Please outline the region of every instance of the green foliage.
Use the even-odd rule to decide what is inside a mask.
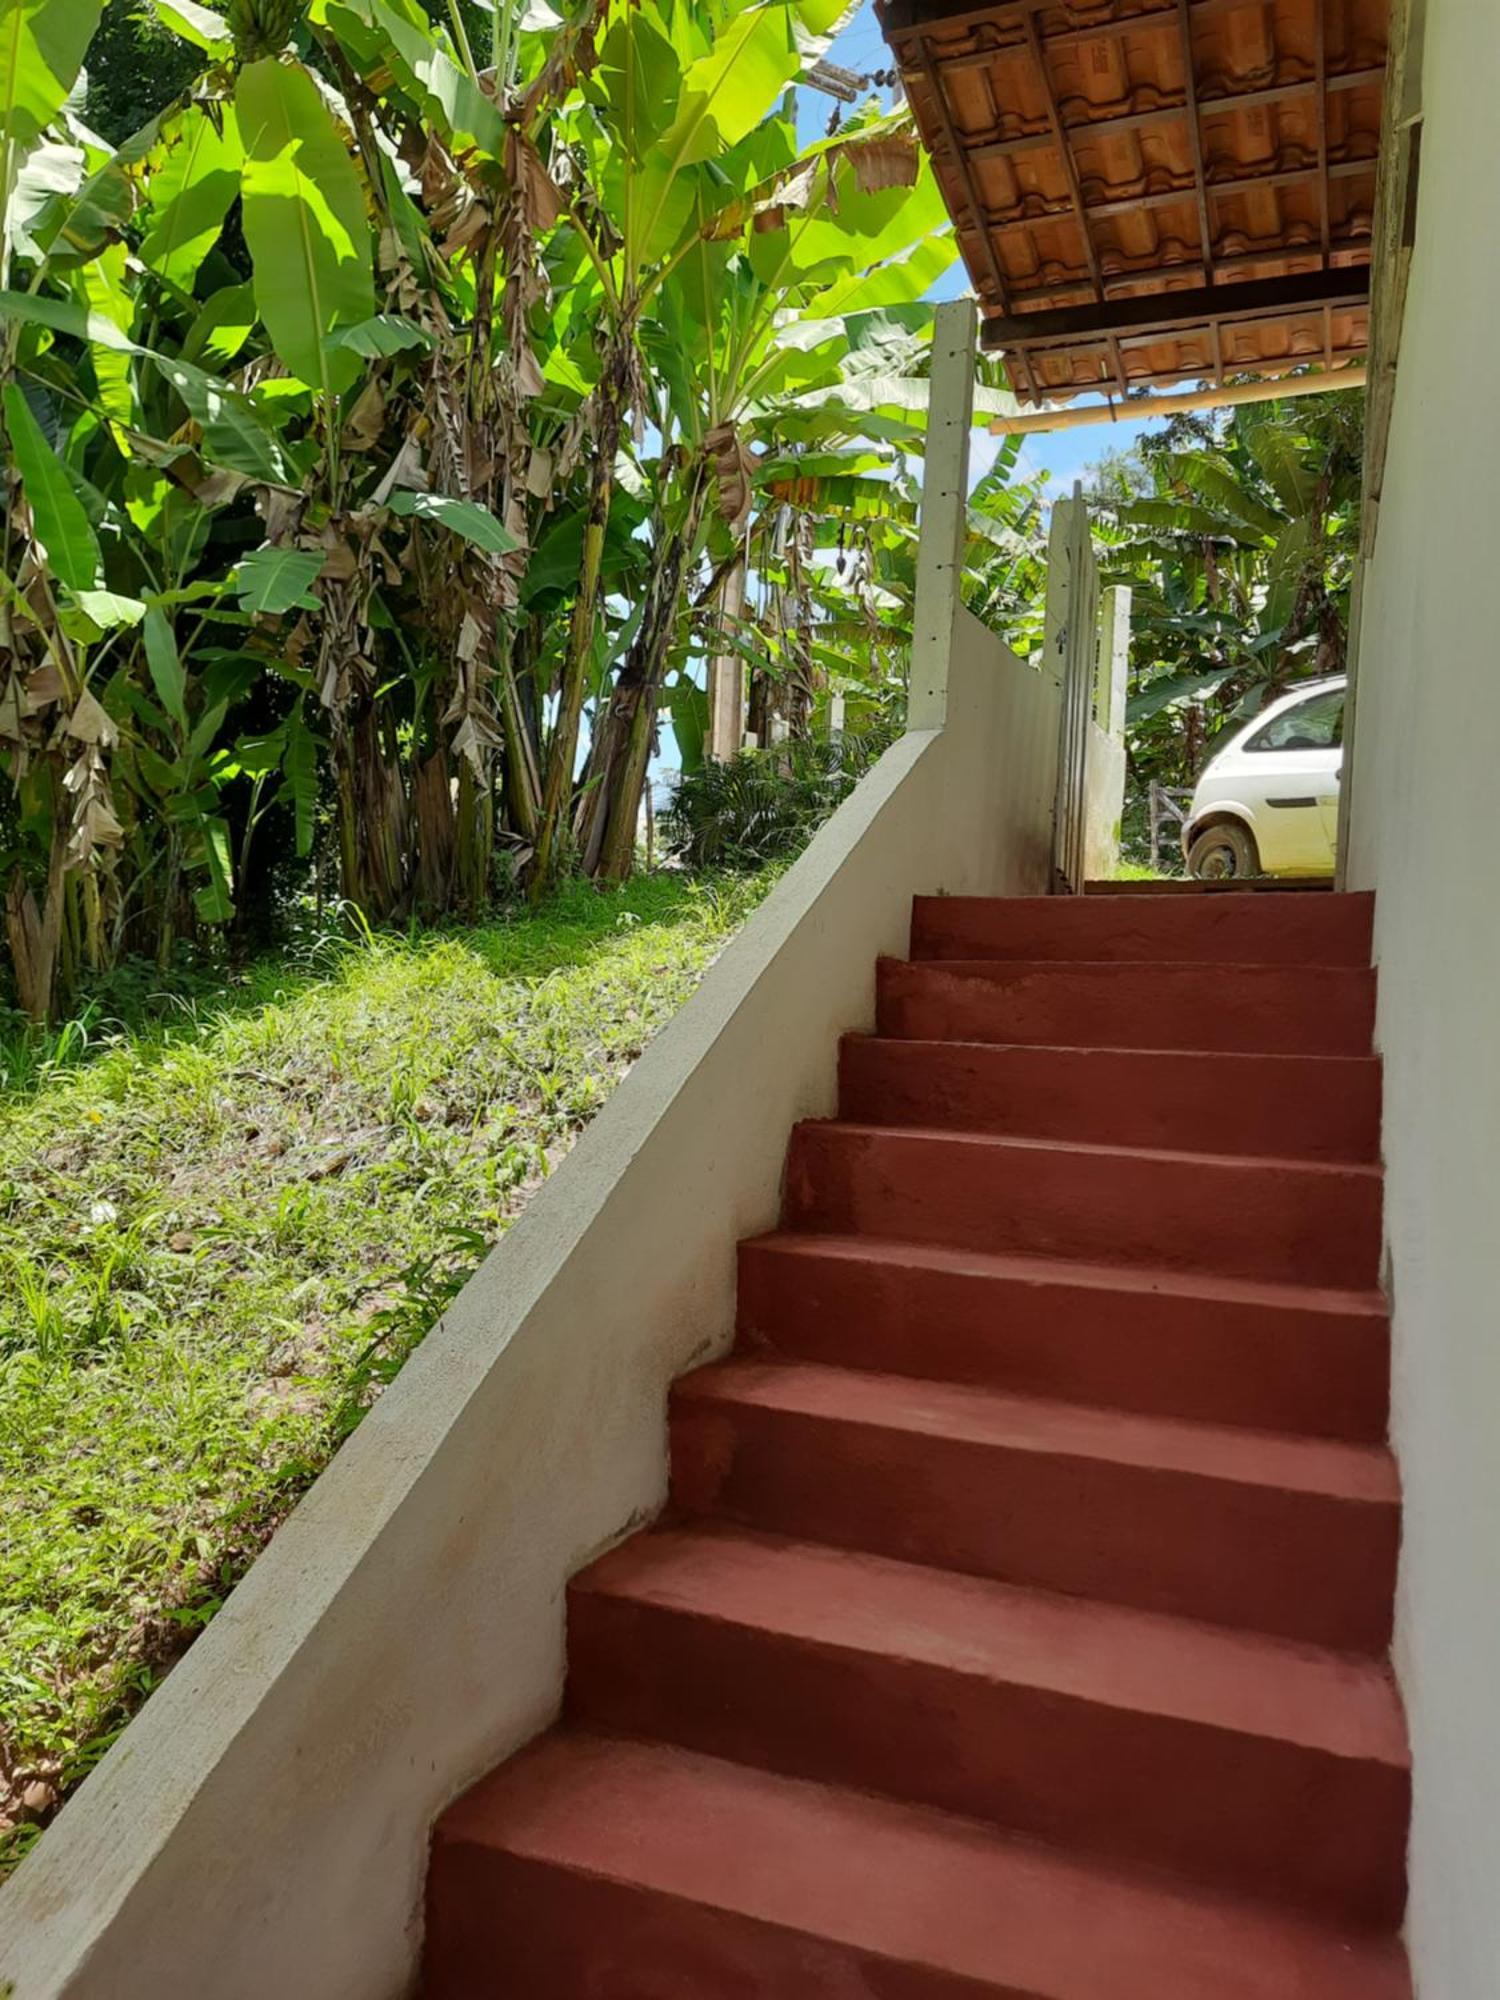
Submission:
[[[201,71],[203,52],[170,22],[165,7],[150,11],[136,0],[107,0],[87,56],[87,87],[83,105],[83,122],[113,146],[121,146],[153,115],[175,99]]]
[[[1100,510],[1106,580],[1132,585],[1132,654],[1127,736],[1133,782],[1191,785],[1218,739],[1298,679],[1341,672],[1345,666],[1350,592],[1358,547],[1364,404],[1361,391],[1243,406],[1225,418],[1183,417],[1143,441],[1132,456],[1100,467],[1091,499]]]
[[[603,0],[539,27],[532,9],[402,0],[158,0],[137,12],[3,0],[13,27],[0,80],[0,170],[19,219],[0,245],[0,447],[15,502],[0,529],[0,579],[13,641],[0,664],[0,859],[13,990],[34,1021],[133,951],[167,964],[184,937],[198,948],[317,874],[368,920],[482,911],[515,873],[538,895],[569,865],[613,881],[631,872],[647,770],[669,715],[688,763],[701,758],[705,660],[728,651],[750,664],[750,729],[808,739],[842,701],[852,729],[895,712],[906,677],[932,314],[921,295],[952,258],[952,233],[908,112],[867,104],[817,144],[800,145],[793,92],[837,24],[835,0]],[[973,502],[972,603],[1024,649],[1040,602],[1040,510],[1007,456]],[[83,54],[97,19],[91,68],[134,77],[136,129],[105,139],[79,116]],[[1003,400],[988,371],[975,394],[982,415]]]
[[[932,310],[921,298],[954,254],[942,201],[907,111],[862,105],[824,140],[799,143],[794,91],[838,22],[835,0],[601,0],[566,15],[441,0],[156,0],[143,12],[1,0],[14,31],[0,78],[0,167],[19,219],[0,247],[0,452],[9,489],[0,560],[10,644],[0,664],[0,848],[11,984],[35,1021],[133,953],[167,965],[184,939],[204,954],[316,881],[369,921],[483,911],[517,874],[536,895],[568,867],[619,880],[633,867],[646,774],[670,715],[686,762],[702,758],[704,664],[728,652],[750,665],[750,724],[760,741],[824,733],[836,699],[854,731],[899,712],[906,677]],[[972,602],[1024,651],[1039,602],[1039,507],[1008,456],[974,499]],[[133,79],[134,129],[102,136],[79,115],[85,50],[97,16],[89,89],[118,68]],[[1003,400],[988,371],[975,392],[981,415]]]
[[[813,738],[787,742],[768,750],[750,750],[724,762],[707,761],[681,776],[660,822],[667,850],[695,868],[753,870],[794,856],[848,795],[893,739],[888,726],[830,742]]]

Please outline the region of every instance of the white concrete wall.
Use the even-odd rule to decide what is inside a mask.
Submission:
[[[1388,1248],[1395,1317],[1394,1429],[1406,1499],[1397,1656],[1411,1726],[1415,1779],[1409,1932],[1421,2000],[1494,2000],[1500,1993],[1500,1094],[1500,894],[1495,857],[1496,761],[1500,737],[1500,638],[1495,581],[1500,532],[1500,256],[1495,233],[1500,206],[1500,10],[1493,0],[1428,0],[1417,224],[1376,550],[1365,583],[1358,662],[1348,859],[1350,886],[1377,889],[1378,1037],[1384,1054]]]
[[[1112,880],[1118,873],[1127,764],[1124,743],[1117,737],[1109,736],[1093,721],[1089,721],[1085,773],[1085,814],[1084,871],[1086,881]]]
[[[563,1686],[563,1588],[572,1572],[661,1507],[666,1489],[665,1397],[672,1378],[731,1341],[735,1243],[775,1221],[788,1131],[795,1118],[832,1109],[838,1033],[871,1022],[875,954],[905,951],[914,892],[1039,892],[1047,886],[1057,730],[1057,690],[961,612],[953,637],[946,728],[909,734],[882,760],[716,964],[283,1529],[227,1606],[64,1811],[0,1898],[0,1989],[18,2000],[268,2000],[383,2000],[408,1990],[415,1966],[429,1823],[452,1796],[554,1718]]]

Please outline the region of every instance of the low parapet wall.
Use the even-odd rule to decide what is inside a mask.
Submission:
[[[292,1516],[212,1625],[107,1755],[0,1897],[0,1987],[19,2000],[154,2000],[173,1992],[204,2000],[382,2000],[409,1990],[415,1969],[429,1825],[453,1795],[554,1719],[564,1683],[564,1585],[576,1570],[663,1505],[667,1482],[665,1402],[673,1378],[731,1343],[736,1242],[775,1221],[787,1135],[795,1119],[832,1110],[839,1033],[871,1024],[875,955],[904,952],[913,893],[1042,893],[1049,881],[1058,691],[961,610],[952,616],[945,726],[909,733],[879,762],[729,947]]]

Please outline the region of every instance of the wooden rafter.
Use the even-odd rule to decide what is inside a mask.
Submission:
[[[961,140],[947,100],[946,90],[938,67],[924,42],[922,53],[926,81],[936,107],[955,171],[959,174],[967,193],[970,213],[977,217],[981,211],[981,203],[969,156]],[[979,229],[983,254],[989,270],[996,302],[1004,309],[1008,300],[1006,280],[993,239],[987,229]],[[1035,385],[1028,363],[1022,362],[1030,392],[1035,396]]]
[[[1140,334],[1162,328],[1208,326],[1211,322],[1280,316],[1330,307],[1358,306],[1368,301],[1369,271],[1367,265],[1238,282],[1232,285],[1178,290],[988,318],[983,325],[983,345],[990,348],[1105,340],[1111,335]]]
[[[977,217],[982,213],[982,205],[970,162],[974,153],[963,144],[952,116],[940,70],[925,42],[922,47],[923,74],[938,114],[952,166],[964,185],[971,213]],[[986,232],[981,232],[996,300],[1003,308],[1007,297],[1005,276],[992,242]]]
[[[1042,88],[1053,138],[1069,191],[1070,201],[1096,297],[1102,305],[1105,298],[1104,278],[1075,161],[1048,67],[1047,57],[1032,14],[1028,13],[1025,18],[1027,44]],[[1109,349],[1113,369],[1122,395],[1128,392],[1128,381],[1118,344],[1111,339]]]
[[[1204,285],[1212,285],[1214,248],[1206,188],[1206,176],[1198,102],[1189,0],[1176,0],[1184,84],[1184,112],[1189,134],[1200,235]]]
[[[1329,261],[1331,234],[1328,164],[1328,114],[1326,84],[1326,0],[1314,0],[1314,33],[1318,184],[1321,246],[1325,267]]]
[[[1117,293],[1124,287],[1155,287],[1166,298],[1183,289],[1183,279],[1196,271],[1196,266],[1185,261],[1177,264],[1146,267],[1124,267],[1105,274],[1106,291]],[[1299,246],[1294,252],[1281,252],[1274,248],[1263,248],[1216,259],[1216,273],[1221,276],[1241,271],[1252,271],[1294,256],[1298,261],[1321,258],[1315,243]],[[1086,275],[1067,282],[1048,281],[1030,286],[1010,285],[1011,306],[1021,310],[1028,298],[1056,298],[1061,294],[1071,294],[1081,299],[1092,290]],[[1364,238],[1334,241],[1334,255],[1356,256],[1368,248]],[[1349,275],[1349,266],[1333,266],[1334,271]]]

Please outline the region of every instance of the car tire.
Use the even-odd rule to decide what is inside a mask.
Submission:
[[[1262,871],[1254,835],[1241,822],[1225,820],[1209,825],[1193,839],[1187,857],[1188,872],[1193,878],[1206,881],[1242,879],[1259,875]]]

